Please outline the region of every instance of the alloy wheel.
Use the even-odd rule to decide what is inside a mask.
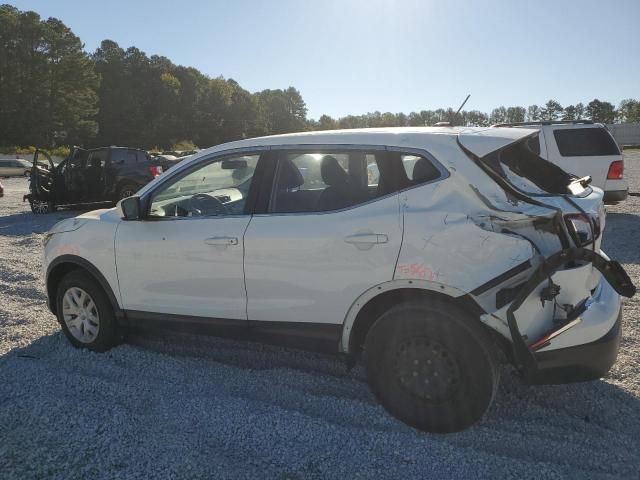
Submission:
[[[47,214],[51,210],[49,202],[44,201],[40,200],[32,200],[31,204],[33,212],[36,214]]]
[[[64,322],[70,333],[79,341],[83,343],[90,343],[96,339],[99,331],[99,313],[95,303],[89,294],[79,287],[71,287],[64,293],[62,309]]]

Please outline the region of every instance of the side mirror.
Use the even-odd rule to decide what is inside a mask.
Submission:
[[[123,199],[119,202],[117,206],[121,213],[121,217],[125,220],[139,220],[141,217],[141,206],[140,197],[136,196],[132,196]]]

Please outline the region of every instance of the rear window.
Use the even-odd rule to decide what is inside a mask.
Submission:
[[[609,133],[603,128],[580,128],[578,129],[560,129],[554,130],[554,135],[560,154],[565,157],[580,156],[596,156],[619,155],[620,151],[616,143]]]

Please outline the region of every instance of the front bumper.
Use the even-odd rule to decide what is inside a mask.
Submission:
[[[626,200],[628,196],[628,189],[623,190],[605,191],[604,194],[603,201],[608,204],[611,203],[615,203]]]
[[[616,320],[613,326],[604,336],[593,342],[577,346],[539,352],[535,354],[537,365],[536,370],[530,373],[526,378],[527,382],[533,384],[545,384],[568,383],[594,380],[605,376],[616,361],[622,333],[621,318],[621,309],[619,309]]]

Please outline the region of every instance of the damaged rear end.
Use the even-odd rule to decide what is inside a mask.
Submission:
[[[527,147],[538,132],[497,135],[496,128],[458,135],[457,143],[464,153],[505,192],[504,200],[484,195],[480,190],[475,190],[487,209],[483,212],[469,217],[477,226],[487,231],[525,240],[531,244],[531,257],[474,288],[470,294],[486,313],[481,320],[510,340],[513,361],[528,382],[535,383],[562,383],[595,379],[606,374],[616,360],[621,334],[621,296],[632,297],[635,293],[635,287],[619,263],[608,258],[599,248],[606,221],[602,190],[589,186],[590,179],[573,176],[540,157]]]

